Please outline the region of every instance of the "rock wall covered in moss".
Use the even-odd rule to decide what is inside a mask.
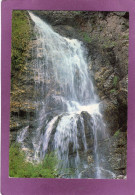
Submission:
[[[32,35],[32,30],[29,18],[27,11],[22,11],[16,10],[12,12],[12,39],[11,60],[11,83],[10,104],[10,129],[11,131],[10,136],[10,140],[15,142],[17,130],[24,126],[27,122],[24,115],[31,110],[33,110],[34,105],[31,102],[31,107],[30,109],[29,107],[29,94],[32,94],[32,87],[30,88],[28,83],[28,79],[27,78],[30,73],[30,69],[28,68],[28,64],[30,44],[31,39]],[[19,116],[23,116],[21,117],[25,120],[19,120]],[[29,82],[30,83],[31,82],[31,78]]]

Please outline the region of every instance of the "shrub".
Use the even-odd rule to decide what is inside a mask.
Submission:
[[[58,175],[58,171],[56,167],[58,162],[57,158],[54,153],[49,153],[51,154],[46,155],[45,159],[40,163],[36,164],[29,162],[26,159],[25,153],[23,152],[18,144],[12,144],[10,148],[9,155],[9,175],[10,177],[23,178],[56,178]]]

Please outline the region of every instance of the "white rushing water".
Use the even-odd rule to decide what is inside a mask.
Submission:
[[[37,126],[33,130],[33,135],[31,139],[34,152],[34,159],[43,159],[48,151],[55,151],[60,161],[58,166],[60,170],[60,174],[67,175],[64,177],[77,178],[81,178],[84,171],[89,169],[89,164],[87,160],[88,152],[92,147],[93,164],[95,172],[93,178],[105,178],[105,174],[101,165],[101,161],[99,151],[98,140],[102,139],[106,137],[105,124],[99,109],[99,100],[95,92],[88,68],[87,61],[87,51],[82,42],[78,40],[64,37],[55,32],[50,26],[32,13],[28,12],[35,25],[35,29],[36,37],[34,54],[33,55],[35,59],[34,64],[34,71],[35,89],[36,91],[40,89],[41,96],[36,99],[42,102],[42,108],[37,110],[36,118],[37,122]],[[23,134],[25,136],[28,126],[20,134],[20,138],[18,135],[18,140],[24,142]],[[110,178],[114,176],[109,170]],[[74,170],[70,176],[70,169]],[[45,84],[46,88],[43,88]]]

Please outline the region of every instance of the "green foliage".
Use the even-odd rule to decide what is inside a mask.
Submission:
[[[114,88],[110,90],[110,93],[116,93],[117,91],[118,78],[118,76],[114,76],[113,81],[113,86]]]
[[[11,70],[13,75],[13,71],[20,70],[24,65],[25,61],[25,57],[28,45],[30,38],[30,27],[26,11],[16,10],[15,9],[12,13],[12,41],[11,58]]]
[[[103,49],[106,49],[115,47],[117,43],[115,41],[109,40],[107,37],[105,40],[104,38],[104,43],[101,45]]]
[[[78,14],[78,15],[82,13],[82,11],[73,11],[73,13]]]
[[[82,34],[84,41],[90,43],[92,40],[86,32],[83,32]]]
[[[116,91],[116,89],[112,89],[111,88],[110,93],[115,93]]]
[[[129,35],[123,35],[123,39],[129,40]]]
[[[118,82],[118,76],[114,76],[113,80],[113,84],[115,88],[116,87]]]
[[[110,41],[104,44],[103,45],[104,48],[113,48],[115,46],[115,42],[112,42]]]
[[[9,175],[10,177],[23,178],[56,178],[58,175],[58,171],[56,167],[58,162],[57,158],[53,153],[46,155],[45,159],[40,163],[38,164],[36,164],[26,161],[25,153],[20,149],[19,145],[15,144],[14,144],[12,145],[11,145],[9,153]]]
[[[120,130],[119,130],[115,132],[114,136],[116,136],[116,137],[120,134]]]

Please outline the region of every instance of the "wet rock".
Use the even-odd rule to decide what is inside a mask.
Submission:
[[[49,111],[58,110],[56,111],[61,110],[65,110],[66,111],[67,110],[67,106],[65,101],[64,100],[61,96],[53,95],[55,94],[51,94],[47,96],[46,99],[47,104],[46,105],[46,112]]]
[[[111,170],[116,174],[116,178],[118,175],[122,175],[125,176],[126,174],[126,166],[127,160],[126,156],[127,152],[127,136],[125,132],[124,133],[119,131],[118,131],[113,135],[115,136],[111,136],[108,140],[105,140],[101,143],[99,148],[101,151],[104,150],[104,157],[109,164],[110,167],[111,165],[110,170]]]
[[[59,25],[65,25],[69,24],[70,26],[74,25],[73,26],[75,25],[74,20],[74,19],[78,19],[77,18],[80,13],[81,12],[75,11],[63,11],[65,12],[61,11],[33,11],[33,13],[40,17],[42,19],[54,26]],[[54,19],[55,17],[55,21]]]
[[[59,26],[54,26],[53,29],[58,33],[61,35],[72,39],[73,37],[77,39],[79,36],[80,38],[80,34],[75,30],[76,29],[71,26],[67,25],[57,25]]]
[[[126,176],[124,175],[119,175],[114,179],[126,179]]]
[[[83,137],[84,135],[82,130],[83,128],[83,126],[80,120],[78,120],[77,125],[77,135],[79,147],[79,151],[81,151],[81,152],[85,150],[84,144],[83,141]]]
[[[96,167],[95,169],[94,165],[92,165],[90,166],[81,172],[81,178],[95,178]]]
[[[87,147],[89,148],[93,147],[94,141],[94,137],[92,127],[92,119],[90,115],[86,112],[82,111],[84,112],[81,112],[81,116],[83,117],[84,123],[84,129],[87,143]]]
[[[107,129],[110,135],[113,135],[118,128],[119,130],[119,113],[118,108],[114,103],[109,100],[105,99],[105,101],[104,99],[100,105],[100,109],[103,114],[104,120],[105,120],[107,125]]]
[[[88,156],[87,158],[88,164],[90,164],[94,162],[93,157],[92,156]]]
[[[118,100],[121,104],[126,106],[127,104],[127,99],[128,85],[128,76],[124,77],[119,83],[119,87]]]

